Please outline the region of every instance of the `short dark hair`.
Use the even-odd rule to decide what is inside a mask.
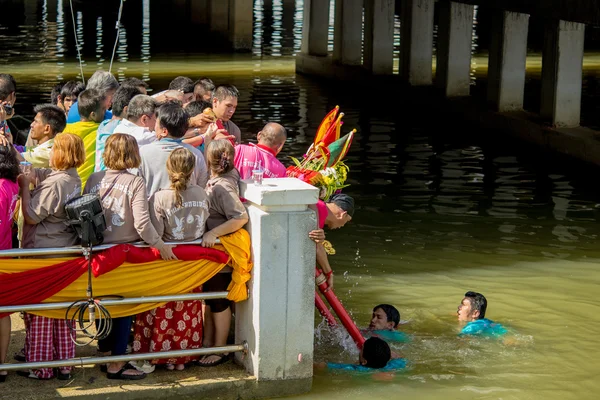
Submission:
[[[63,86],[61,90],[60,94],[64,102],[65,97],[73,97],[78,98],[79,94],[85,90],[85,86],[82,82],[78,81],[71,80],[66,82]]]
[[[471,312],[475,311],[479,311],[479,315],[477,319],[484,319],[487,307],[487,301],[484,295],[480,293],[475,292],[471,291],[467,291],[464,296],[470,299],[471,307]]]
[[[5,146],[0,145],[0,178],[9,180],[16,183],[17,182],[17,178],[20,172],[19,167],[19,163],[16,157],[16,155],[11,145]]]
[[[212,95],[213,99],[217,99],[219,101],[224,101],[227,97],[232,97],[237,99],[239,96],[239,91],[235,86],[227,84],[217,86]]]
[[[35,114],[40,113],[41,117],[45,124],[50,125],[54,135],[63,132],[66,126],[66,119],[65,112],[56,105],[48,104],[40,104],[42,105],[37,105],[34,109]]]
[[[366,367],[378,369],[385,367],[391,358],[391,350],[389,346],[385,341],[380,338],[376,337],[371,337],[365,341],[363,345],[363,350],[362,356],[366,361]]]
[[[393,306],[388,304],[379,304],[373,308],[373,312],[374,312],[378,309],[380,309],[384,311],[386,315],[388,322],[392,322],[394,323],[394,327],[395,329],[398,325],[400,321],[400,314],[398,310]]]
[[[120,117],[124,117],[123,112],[124,109],[129,103],[133,97],[142,93],[138,86],[125,86],[121,85],[116,91],[112,101],[112,112],[114,116]]]
[[[149,86],[147,83],[140,79],[135,77],[128,77],[130,78],[125,78],[121,83],[121,87],[134,87],[136,88],[143,87],[147,89]],[[114,108],[114,103],[113,106]]]
[[[206,93],[210,93],[212,97],[213,90],[214,91],[215,90],[215,86],[212,80],[206,77],[205,77],[198,79],[194,84],[194,95],[198,97],[198,96],[202,96]]]
[[[16,81],[12,75],[8,74],[0,73],[0,101],[4,101],[11,93],[16,92]]]
[[[157,120],[163,128],[166,128],[170,136],[174,138],[180,138],[184,136],[189,126],[189,121],[188,123],[189,116],[183,107],[177,102],[168,101],[162,104],[157,110]]]
[[[58,98],[60,95],[62,88],[64,84],[61,82],[62,83],[58,83],[52,88],[51,95],[51,104],[53,105],[57,105],[58,103]]]
[[[189,117],[193,117],[198,115],[202,113],[206,108],[212,108],[212,104],[202,100],[196,100],[187,104],[184,108],[189,115]]]
[[[85,89],[78,97],[77,105],[79,113],[82,118],[88,119],[92,112],[98,113],[102,109],[102,104],[105,99],[105,95],[101,93],[98,89]]]
[[[341,193],[335,194],[329,199],[328,203],[334,203],[349,215],[352,218],[355,210],[354,200],[351,196]]]
[[[179,91],[183,93],[194,93],[194,83],[192,79],[188,77],[182,76],[178,76],[171,81],[168,88],[170,90],[175,90]]]

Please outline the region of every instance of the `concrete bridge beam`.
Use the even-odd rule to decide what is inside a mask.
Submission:
[[[304,0],[304,12],[302,40],[301,49],[301,53],[312,56],[328,56],[328,37],[330,0]]]
[[[402,9],[400,13],[401,23],[400,60],[400,74],[403,79],[413,86],[426,85],[432,85],[432,65],[434,8],[435,0],[404,0],[401,4]]]
[[[221,0],[222,1],[214,1],[214,0],[210,2],[209,10],[210,14],[210,30],[217,33],[221,34],[225,37],[227,37],[229,29],[229,2]]]
[[[346,65],[361,65],[362,61],[362,22],[363,0],[336,0],[335,5],[334,42],[333,61]]]
[[[494,14],[492,21],[492,35],[488,63],[488,100],[497,111],[510,111],[523,109],[523,101],[525,80],[529,15],[497,10]]]
[[[439,8],[438,43],[436,62],[436,86],[442,88],[447,97],[469,96],[470,92],[470,75],[472,35],[474,6],[450,1],[442,1]]]
[[[551,23],[546,27],[542,57],[542,79],[540,116],[550,119],[553,125],[559,127],[575,127],[580,124],[582,81],[582,73],[585,25],[581,23],[569,22],[560,20]]]
[[[229,0],[229,39],[232,45],[235,50],[251,50],[253,41],[253,0]]]
[[[394,12],[395,0],[369,0],[364,2],[364,67],[370,72],[375,75],[391,75],[393,72],[393,46],[394,24]]]

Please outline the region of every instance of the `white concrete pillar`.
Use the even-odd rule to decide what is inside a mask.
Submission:
[[[444,90],[446,96],[450,97],[461,96],[468,96],[470,91],[470,78],[471,56],[472,34],[474,6],[445,0],[439,2],[438,44],[436,62],[436,85]]]
[[[362,22],[363,0],[335,0],[334,41],[333,60],[341,64],[348,65],[361,65],[362,51]]]
[[[582,82],[582,74],[585,24],[570,22],[561,20],[550,24],[546,28],[544,38],[544,44],[542,56],[542,72],[541,105],[540,114],[544,117],[550,119],[554,126],[567,127],[574,127],[579,125],[580,121]]]
[[[232,45],[235,50],[252,50],[253,34],[253,0],[229,0],[229,38]]]
[[[316,246],[307,236],[309,231],[317,228],[316,213],[306,206],[317,203],[318,189],[295,178],[264,179],[262,186],[256,186],[250,181],[241,181],[241,196],[249,201],[247,207],[250,221],[247,228],[251,235],[254,267],[249,285],[249,300],[236,304],[235,343],[247,341],[250,353],[244,358],[237,352],[236,357],[257,380],[284,380],[286,385],[296,384],[306,391],[311,389],[313,368],[314,314],[314,294],[315,288],[314,275]]]
[[[499,111],[522,110],[523,104],[527,51],[527,43],[529,14],[500,11],[496,11],[492,19],[492,34],[489,53],[487,98],[489,102]]]
[[[209,8],[210,10],[210,30],[216,32],[223,34],[226,38],[228,36],[229,26],[229,1],[225,0],[211,0]]]
[[[393,46],[394,24],[394,8],[395,4],[394,0],[367,0],[364,4],[364,57],[363,55],[364,66],[367,70],[376,75],[391,75],[393,72]]]
[[[403,79],[413,86],[426,85],[432,85],[432,64],[433,42],[434,0],[404,0],[401,4],[402,9],[400,15],[401,20],[400,61],[400,74]]]
[[[306,55],[319,56],[328,56],[328,38],[329,20],[330,0],[304,0],[303,11],[302,41],[301,48],[301,52]]]

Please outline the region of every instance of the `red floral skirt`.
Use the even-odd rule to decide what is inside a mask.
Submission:
[[[136,316],[133,346],[134,353],[157,352],[163,351],[191,349],[201,348],[203,339],[203,326],[201,301],[196,300],[192,301],[184,301],[170,302],[162,306]],[[152,360],[152,364],[185,364],[197,359],[201,356],[189,356],[187,357],[159,359]]]

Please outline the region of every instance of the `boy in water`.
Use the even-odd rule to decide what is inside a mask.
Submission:
[[[394,306],[387,304],[381,304],[374,307],[372,313],[372,317],[368,329],[364,330],[363,335],[368,336],[378,337],[391,342],[406,342],[410,341],[410,337],[406,334],[397,330],[400,320],[400,313]]]
[[[392,371],[405,368],[406,366],[406,361],[402,358],[392,358],[392,353],[390,347],[382,338],[372,337],[365,341],[359,355],[359,364],[353,364],[325,363],[328,369],[340,369],[354,371],[360,371],[364,372],[376,370],[385,371]]]
[[[459,334],[459,336],[471,335],[493,337],[500,337],[508,332],[501,324],[493,322],[485,317],[487,306],[487,299],[481,294],[476,292],[468,291],[465,295],[458,307],[457,314],[459,322],[467,322]]]

